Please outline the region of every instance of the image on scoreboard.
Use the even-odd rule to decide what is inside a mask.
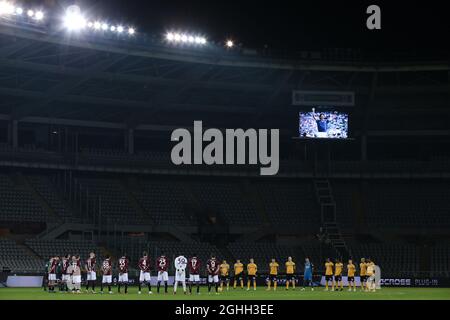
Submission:
[[[299,138],[336,139],[348,139],[349,116],[348,113],[335,110],[331,108],[317,110],[314,108],[309,111],[299,111]]]

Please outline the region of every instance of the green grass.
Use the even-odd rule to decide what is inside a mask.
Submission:
[[[170,289],[169,294],[157,294],[149,295],[143,292],[141,296],[137,294],[137,287],[130,287],[127,295],[123,294],[118,294],[115,287],[113,295],[105,294],[88,294],[83,292],[82,294],[60,293],[58,292],[51,294],[37,288],[0,288],[0,300],[450,300],[450,288],[383,288],[377,292],[371,293],[357,291],[357,292],[324,292],[322,288],[317,288],[312,293],[310,290],[302,291],[298,289],[294,291],[292,290],[287,291],[283,288],[279,288],[276,292],[272,291],[268,292],[263,287],[258,287],[257,291],[247,291],[239,289],[221,293],[218,295],[212,294],[208,295],[206,287],[201,289],[201,295],[184,295],[180,290],[175,297]]]

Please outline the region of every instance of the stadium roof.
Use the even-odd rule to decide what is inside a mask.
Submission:
[[[427,108],[419,103],[427,100],[430,95],[443,97],[436,112],[447,107],[445,101],[449,91],[448,77],[450,68],[449,61],[413,62],[409,61],[376,63],[359,59],[328,59],[315,52],[305,52],[304,58],[275,59],[253,52],[230,52],[213,47],[183,49],[166,46],[157,39],[137,37],[133,39],[121,40],[102,37],[68,37],[63,33],[43,27],[24,27],[3,22],[0,35],[0,113],[17,119],[40,117],[127,123],[130,127],[142,124],[162,125],[192,123],[199,115],[219,126],[222,118],[217,115],[227,113],[227,121],[240,120],[242,124],[267,118],[273,126],[284,121],[285,111],[292,104],[291,95],[293,89],[335,90],[351,89],[355,91],[361,104],[366,104],[375,86],[378,93],[387,95],[416,93],[415,98],[409,108],[421,112],[428,112]],[[380,108],[379,113],[387,111]]]

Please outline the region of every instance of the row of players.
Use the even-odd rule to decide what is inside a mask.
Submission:
[[[81,292],[81,274],[83,269],[87,273],[86,290],[95,293],[95,285],[97,278],[97,265],[95,253],[91,252],[82,268],[80,256],[51,257],[46,267],[48,275],[48,292],[55,292],[55,287],[59,284],[61,292]],[[174,264],[175,268],[174,295],[180,282],[183,287],[183,292],[187,295],[186,276],[186,269],[190,269],[188,282],[190,295],[194,286],[196,286],[197,295],[200,293],[200,272],[202,264],[199,258],[195,254],[188,259],[181,255],[175,259]],[[214,286],[216,294],[224,289],[229,290],[230,284],[230,266],[224,259],[221,264],[213,254],[206,264],[206,270],[208,274],[208,294]],[[331,281],[332,285],[332,291],[343,290],[342,276],[344,264],[338,260],[334,263],[328,258],[325,265],[326,292]],[[361,290],[375,290],[374,284],[375,264],[368,259],[367,263],[363,257],[360,264]],[[152,295],[151,281],[151,260],[145,251],[137,264],[140,271],[139,282],[139,295],[143,285],[148,285],[148,293]],[[164,283],[164,292],[168,293],[168,270],[170,265],[169,260],[164,254],[156,259],[157,281],[157,292],[160,293],[161,283]],[[125,254],[117,261],[118,275],[118,293],[124,286],[124,292],[128,293],[128,278],[129,260]],[[111,294],[113,264],[111,259],[108,255],[101,264],[102,279],[101,284],[101,294],[106,286]],[[266,290],[277,290],[278,279],[280,266],[275,258],[269,264],[270,271]],[[286,291],[291,284],[295,291],[296,279],[296,265],[290,256],[285,263],[286,285]],[[247,291],[253,286],[253,290],[256,290],[256,276],[259,269],[252,258],[246,267],[247,279]],[[313,276],[313,265],[307,257],[304,264],[302,291],[309,287],[314,290],[312,282]],[[244,290],[244,264],[238,259],[233,267],[234,271],[234,289],[239,284]],[[355,281],[356,267],[350,259],[347,265],[347,272],[349,284],[349,291],[356,291],[356,285]],[[57,273],[61,273],[61,278],[58,282]]]

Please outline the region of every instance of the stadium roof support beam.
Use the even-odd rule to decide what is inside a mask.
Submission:
[[[88,74],[83,77],[74,79],[67,80],[59,83],[45,92],[47,98],[37,103],[35,102],[27,104],[23,106],[19,107],[19,111],[18,115],[19,117],[24,114],[30,109],[35,108],[42,108],[61,97],[68,93],[73,89],[77,87],[90,79],[90,75]],[[105,60],[99,62],[90,68],[94,72],[100,72],[106,70],[113,65],[125,57],[123,56],[117,56],[113,59]]]
[[[155,106],[153,112],[152,110],[152,115],[156,114],[160,110],[162,105],[167,101],[174,103],[176,103],[176,99],[181,96],[186,92],[195,87],[192,84],[200,82],[203,77],[211,71],[207,69],[199,73],[193,74],[191,72],[187,79],[183,77],[184,81],[182,85],[178,87],[174,90],[170,88],[168,88],[162,92],[158,94],[156,98],[152,102]]]
[[[2,58],[7,57],[14,54],[19,51],[24,49],[30,46],[32,46],[32,44],[26,42],[26,41],[23,41],[19,42],[13,42],[10,44],[1,48],[0,49],[0,57]]]
[[[84,69],[82,70],[69,67],[31,62],[15,59],[0,59],[0,65],[42,72],[82,77],[88,74],[90,78],[104,80],[109,80],[113,79],[139,83],[155,84],[171,86],[184,84],[185,80],[178,80],[159,77],[117,73],[93,71],[89,69]],[[273,89],[271,85],[254,84],[244,83],[220,82],[198,81],[192,81],[191,86],[203,88],[230,89],[250,91],[264,91]]]
[[[450,70],[450,65],[448,61],[444,61],[439,63],[426,63],[422,62],[410,63],[403,63],[394,65],[386,64],[375,64],[351,62],[351,63],[337,63],[330,64],[330,62],[320,63],[313,63],[309,61],[293,61],[257,58],[249,58],[245,56],[233,57],[218,56],[206,52],[203,56],[198,53],[190,55],[186,52],[181,52],[174,50],[163,49],[157,50],[151,50],[138,48],[113,46],[113,45],[62,38],[54,34],[47,34],[44,36],[40,33],[10,27],[0,28],[0,33],[9,36],[56,44],[114,53],[135,56],[168,60],[223,66],[235,67],[292,70],[338,71],[379,72],[408,72],[425,71]]]
[[[181,87],[187,82],[182,79],[169,79],[160,77],[126,74],[92,70],[90,68],[86,69],[79,69],[65,66],[45,64],[36,62],[25,61],[17,59],[10,59],[0,58],[0,65],[27,70],[31,70],[43,73],[43,72],[61,75],[66,75],[76,77],[88,77],[91,79],[112,81],[110,80],[125,81],[133,83],[137,83],[154,84],[166,86],[177,86]],[[197,79],[190,82],[190,87],[206,88],[211,89],[226,89],[244,91],[253,91],[257,92],[262,91],[266,92],[276,90],[277,86],[269,84],[260,84],[238,83],[228,82],[202,81]],[[294,85],[287,85],[283,87],[284,92],[294,89]],[[394,86],[391,91],[397,92],[403,88]],[[385,90],[382,86],[379,90]],[[420,86],[414,86],[416,89]]]

